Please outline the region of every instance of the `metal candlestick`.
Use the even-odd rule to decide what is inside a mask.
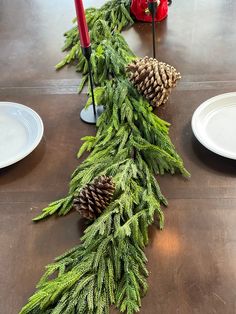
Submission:
[[[153,58],[156,58],[156,37],[155,22],[155,18],[157,10],[158,5],[159,7],[160,1],[161,0],[155,0],[151,1],[148,1],[148,8],[152,16],[152,31],[153,47]]]
[[[92,101],[92,106],[90,106],[87,108],[83,108],[80,113],[80,117],[82,121],[87,123],[90,124],[96,124],[96,122],[98,118],[103,111],[103,106],[99,105],[99,106],[95,104],[94,90],[94,86],[92,73],[91,60],[90,61],[91,53],[91,46],[84,48],[83,46],[82,49],[83,54],[87,60],[88,64],[88,68],[91,91]]]

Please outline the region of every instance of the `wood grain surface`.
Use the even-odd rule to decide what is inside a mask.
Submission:
[[[158,59],[174,65],[182,74],[182,78],[167,104],[157,112],[163,118],[171,122],[171,138],[192,176],[191,180],[186,180],[177,175],[158,178],[163,192],[169,200],[169,206],[165,211],[166,222],[164,231],[158,231],[154,226],[150,228],[150,244],[146,250],[149,261],[149,290],[142,303],[141,314],[236,314],[236,162],[218,156],[208,151],[195,140],[191,130],[191,117],[198,105],[208,98],[221,93],[236,91],[236,35],[235,31],[236,11],[236,2],[232,0],[178,0],[174,0],[167,19],[157,25],[158,43],[157,51]],[[34,224],[30,221],[49,202],[65,195],[70,175],[78,163],[76,153],[81,144],[80,137],[95,133],[95,128],[80,122],[79,113],[86,100],[86,94],[76,95],[76,88],[81,78],[71,66],[56,73],[53,66],[62,58],[63,32],[69,28],[74,14],[73,1],[19,0],[0,0],[0,101],[10,101],[22,103],[36,110],[44,121],[45,133],[42,141],[35,151],[23,160],[7,168],[0,170],[0,314],[17,314],[34,290],[37,282],[43,273],[45,265],[49,263],[58,255],[77,244],[85,226],[75,212],[63,218],[52,218],[42,223]],[[125,37],[138,56],[151,55],[151,25],[138,23],[124,33]],[[105,1],[88,0],[85,6],[100,5]]]

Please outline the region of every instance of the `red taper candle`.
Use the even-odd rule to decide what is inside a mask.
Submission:
[[[82,0],[75,0],[75,5],[77,18],[79,34],[80,34],[80,39],[81,47],[83,48],[87,48],[91,45],[90,42],[90,38],[88,30],[88,28],[86,20],[84,8]]]

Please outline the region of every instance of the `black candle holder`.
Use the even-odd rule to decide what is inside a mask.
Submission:
[[[156,37],[155,22],[155,18],[158,6],[159,6],[160,2],[160,0],[155,0],[157,1],[148,1],[148,8],[151,14],[152,18],[152,31],[153,47],[153,58],[156,58]]]
[[[100,116],[104,109],[102,105],[96,105],[95,101],[94,92],[94,85],[92,72],[91,59],[90,61],[91,53],[92,53],[91,46],[87,47],[81,47],[82,49],[83,54],[87,60],[88,64],[88,70],[90,83],[92,102],[92,106],[90,106],[87,108],[83,108],[80,113],[80,117],[83,122],[90,124],[96,124],[98,117]]]

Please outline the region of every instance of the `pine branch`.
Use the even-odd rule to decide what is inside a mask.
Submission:
[[[138,309],[141,303],[141,297],[145,292],[147,287],[146,280],[147,272],[145,264],[147,260],[142,252],[145,233],[153,218],[147,220],[146,228],[141,228],[142,222],[141,217],[150,215],[150,211],[148,208],[149,200],[144,200],[144,208],[140,207],[137,200],[136,204],[128,200],[137,198],[141,200],[143,196],[147,194],[147,185],[142,177],[138,178],[136,172],[140,169],[133,170],[127,175],[127,168],[122,165],[118,168],[118,172],[122,172],[122,177],[125,182],[126,190],[121,192],[116,191],[116,197],[104,213],[91,225],[85,230],[81,245],[72,250],[60,257],[52,264],[47,267],[47,270],[38,285],[36,293],[30,298],[28,303],[19,314],[27,314],[37,310],[43,313],[52,310],[52,313],[70,313],[78,308],[81,313],[109,313],[109,304],[115,304],[122,311],[127,311],[127,313],[132,313]],[[133,164],[133,168],[137,166],[131,158],[126,164]],[[116,282],[120,282],[119,288]],[[128,227],[130,230],[124,232]],[[154,215],[154,210],[151,214]],[[135,238],[137,241],[133,242]]]
[[[99,19],[94,25],[94,29],[91,33],[94,38],[92,41],[92,50],[91,61],[92,69],[94,80],[95,85],[101,86],[105,84],[106,80],[109,80],[111,76],[125,75],[125,67],[130,61],[134,60],[135,56],[129,48],[126,42],[123,38],[119,33],[114,33],[112,36],[105,21]],[[57,71],[68,64],[73,64],[78,72],[81,72],[83,76],[81,83],[78,89],[78,93],[82,91],[84,86],[88,79],[88,67],[86,58],[83,56],[81,48],[77,41],[71,48],[67,55],[56,66]]]
[[[124,65],[127,64],[134,59],[134,55],[123,38],[119,33],[125,27],[134,23],[130,15],[129,9],[130,5],[130,1],[111,0],[99,9],[95,9],[91,8],[86,10],[86,17],[90,33],[92,45],[92,51],[91,62],[95,85],[101,86],[111,76],[125,74],[125,69]],[[83,78],[77,92],[81,92],[88,78],[88,67],[86,59],[83,55],[79,42],[79,35],[77,27],[75,25],[73,28],[65,33],[65,43],[62,49],[63,51],[68,50],[68,54],[55,66],[57,70],[69,64],[75,65],[77,71],[82,73]]]

